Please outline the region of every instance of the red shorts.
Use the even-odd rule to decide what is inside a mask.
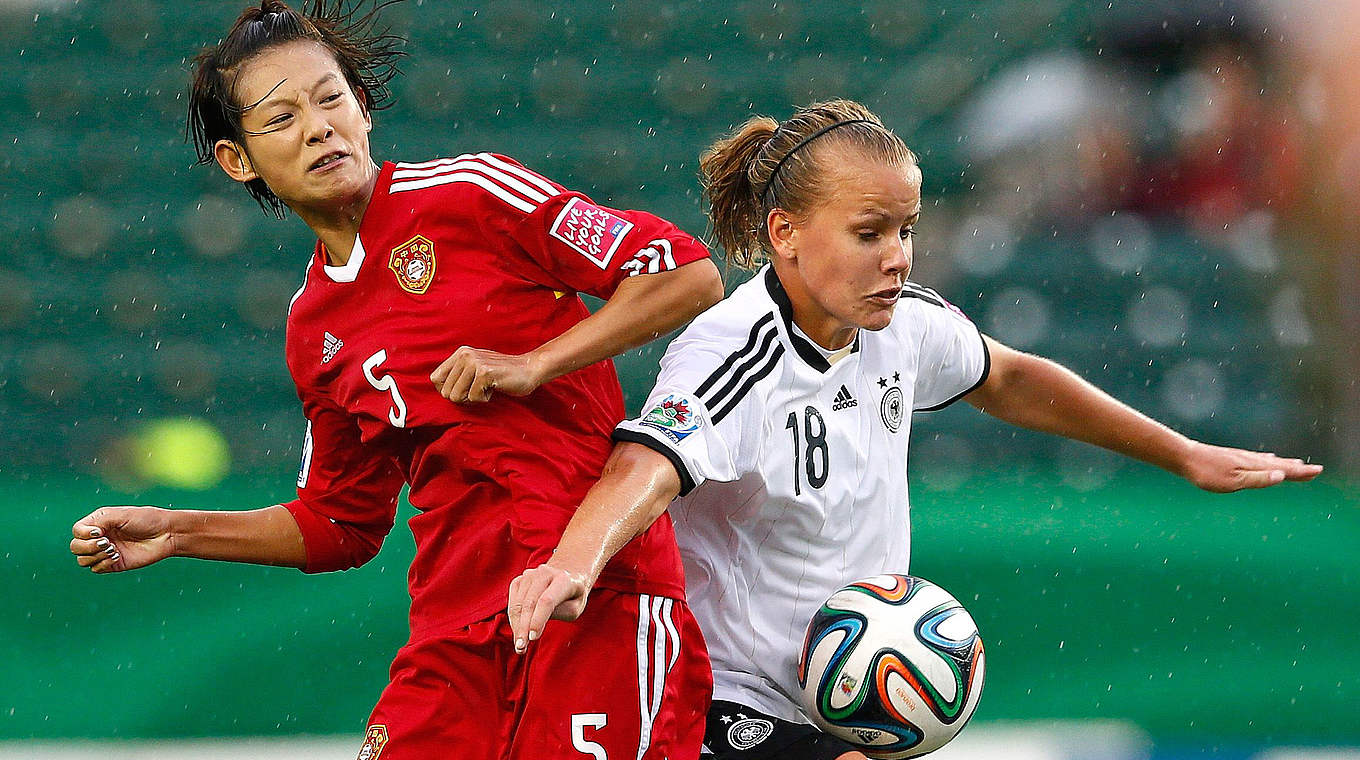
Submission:
[[[541,637],[523,655],[515,654],[505,612],[441,638],[408,644],[399,651],[392,666],[390,680],[371,716],[359,760],[537,760],[584,757],[599,760],[698,760],[712,688],[711,670],[701,632],[684,601],[598,589],[592,592],[583,616],[575,622],[549,621]]]

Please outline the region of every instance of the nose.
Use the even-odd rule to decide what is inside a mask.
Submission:
[[[307,145],[314,145],[324,143],[334,135],[334,129],[330,123],[325,112],[314,109],[309,109],[305,116],[305,134]]]
[[[881,262],[882,271],[886,274],[905,278],[910,271],[913,255],[913,247],[912,236],[903,237],[891,236],[891,240],[895,241],[888,244]]]

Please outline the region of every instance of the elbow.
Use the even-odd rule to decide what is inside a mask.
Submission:
[[[307,563],[303,572],[312,573],[341,571],[361,567],[377,555],[385,539],[386,531],[369,529],[351,524],[335,523],[326,536],[315,536],[307,545]]]
[[[681,492],[681,479],[675,465],[665,456],[646,446],[630,442],[621,442],[615,449],[602,474],[601,482],[610,482],[617,485],[622,491],[632,494],[647,515],[647,525],[655,520]]]
[[[704,259],[681,267],[678,271],[684,275],[685,279],[684,299],[680,305],[686,321],[696,316],[721,301],[725,294],[722,278],[717,268],[710,259]]]
[[[705,261],[703,268],[702,290],[698,295],[699,308],[696,314],[706,310],[721,301],[725,295],[725,290],[722,278],[716,266],[710,261]]]
[[[284,505],[292,515],[301,535],[305,559],[302,570],[308,574],[344,570],[361,566],[376,556],[393,524],[396,500],[392,497],[391,512],[362,521],[354,521],[331,517],[310,507],[299,499]]]
[[[334,569],[345,570],[360,567],[368,562],[376,556],[380,550],[386,534],[377,534],[361,531],[355,531],[342,538],[340,548],[343,559],[343,566]]]

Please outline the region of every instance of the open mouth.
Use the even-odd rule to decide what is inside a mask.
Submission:
[[[900,298],[901,290],[901,286],[895,286],[873,293],[870,297],[871,300],[886,304],[893,304]]]
[[[324,155],[309,167],[309,171],[321,170],[331,166],[346,158],[349,155],[341,151],[337,151]]]

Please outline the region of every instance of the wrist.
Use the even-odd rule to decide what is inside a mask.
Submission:
[[[591,563],[576,560],[555,551],[544,564],[565,574],[570,582],[587,592],[591,589],[598,575]]]
[[[1169,447],[1169,456],[1166,462],[1162,464],[1163,468],[1180,477],[1189,479],[1192,473],[1196,450],[1200,443],[1196,441],[1173,431],[1174,437]]]
[[[167,509],[155,508],[161,519],[167,549],[166,553],[168,557],[192,556],[192,517],[194,513],[189,511]]]
[[[549,343],[525,354],[526,367],[535,387],[539,387],[558,376],[565,373],[558,369],[557,362],[551,354]]]

